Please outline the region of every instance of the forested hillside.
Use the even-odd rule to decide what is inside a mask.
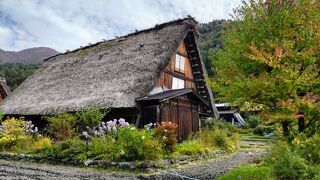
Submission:
[[[13,90],[28,77],[37,69],[38,65],[34,64],[30,64],[12,63],[6,63],[4,64],[0,64],[0,77],[5,77],[7,81],[7,85],[9,86],[11,90]]]
[[[198,30],[200,34],[199,45],[202,57],[205,63],[206,68],[208,72],[209,76],[213,76],[213,72],[211,68],[212,66],[211,62],[210,57],[214,55],[217,48],[221,48],[222,46],[222,34],[225,24],[228,21],[224,20],[214,20],[208,23],[199,24]]]

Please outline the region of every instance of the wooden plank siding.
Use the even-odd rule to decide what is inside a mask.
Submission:
[[[177,137],[179,141],[181,141],[187,139],[191,134],[197,132],[199,129],[199,125],[200,127],[198,108],[199,108],[198,103],[193,101],[194,100],[189,99],[185,96],[181,96],[181,97],[173,99],[171,99],[161,104],[160,123],[163,122],[170,122],[174,123],[178,125],[177,132]]]
[[[175,72],[175,67],[176,55],[173,55],[169,63],[165,69],[164,72],[162,72],[156,86],[165,86],[170,89],[172,89],[172,81],[173,77],[174,77],[185,80],[185,88],[191,88],[195,90],[196,90],[195,82],[194,79],[190,62],[185,45],[184,41],[181,41],[178,48],[177,53],[185,58],[184,71],[183,73],[176,71]]]

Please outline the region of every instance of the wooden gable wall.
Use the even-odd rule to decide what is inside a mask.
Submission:
[[[177,54],[178,54],[184,57],[185,59],[184,69],[184,73],[183,73],[176,71],[175,72],[175,67],[176,55],[173,55],[169,63],[165,69],[164,72],[162,72],[160,77],[158,81],[156,86],[164,86],[168,88],[168,89],[172,89],[172,81],[173,77],[175,77],[181,79],[185,81],[185,88],[191,88],[195,90],[196,90],[196,88],[191,66],[186,47],[184,41],[181,41],[177,50]]]

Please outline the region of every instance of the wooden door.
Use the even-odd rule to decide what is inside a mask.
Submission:
[[[180,133],[179,140],[184,140],[188,138],[192,133],[192,116],[191,105],[189,102],[185,101],[179,101],[178,104],[178,112],[179,120],[178,118],[179,123],[179,127],[178,128],[180,129]]]

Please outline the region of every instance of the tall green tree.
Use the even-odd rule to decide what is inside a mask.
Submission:
[[[252,0],[247,3],[243,2],[241,6],[234,10],[233,19],[233,23],[229,25],[224,36],[224,40],[223,47],[212,60],[215,76],[211,81],[212,89],[217,95],[217,100],[228,102],[233,102],[246,110],[258,110],[267,122],[281,122],[286,133],[290,128],[295,134],[298,129],[294,129],[298,123],[299,118],[299,130],[310,134],[314,133],[320,126],[319,118],[320,108],[320,79],[319,75],[320,71],[320,0]]]

